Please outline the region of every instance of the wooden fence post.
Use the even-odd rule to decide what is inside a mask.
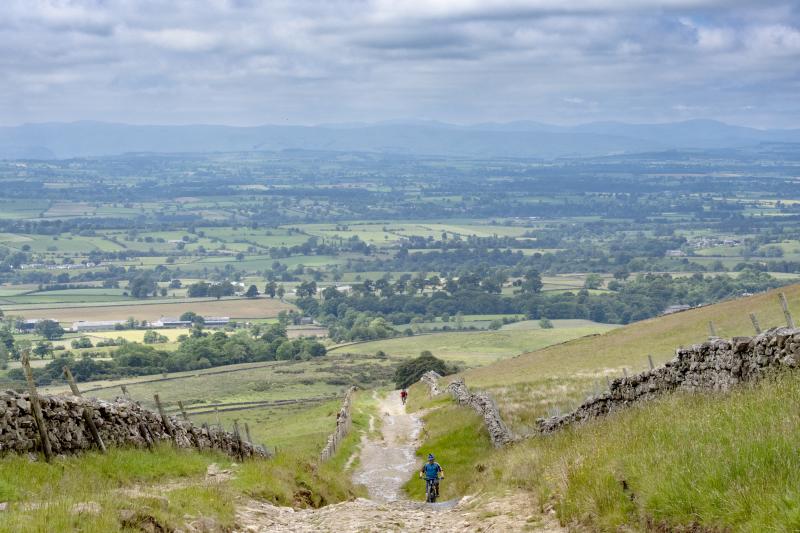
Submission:
[[[653,355],[648,354],[648,361],[650,370],[654,370],[655,366],[654,367],[654,362],[652,356]]]
[[[607,386],[609,389],[610,391],[611,387],[611,382],[610,378],[606,375],[606,380]]]
[[[786,321],[788,327],[794,329],[795,325],[794,321],[789,309],[788,304],[787,297],[786,299],[785,293],[781,292],[779,295],[780,300],[783,311]]]
[[[186,411],[182,402],[183,401],[178,400],[178,405],[182,415],[185,421],[189,422],[189,417]]]
[[[246,437],[248,442],[252,444],[253,443],[250,432],[249,426],[247,422],[244,423]]]
[[[89,405],[84,405],[82,411],[82,416],[86,424],[95,443],[102,453],[106,453],[106,448],[93,419],[93,408]],[[63,366],[63,371],[73,395],[78,398],[82,398],[82,395],[73,376],[68,366]]]
[[[121,391],[122,389],[123,396],[126,400],[130,400],[130,399],[127,388],[123,383],[122,385],[120,385]]]
[[[175,441],[175,437],[173,429],[165,412],[161,403],[160,398],[158,393],[154,393],[154,398],[157,408],[163,424],[167,433],[173,441]]]
[[[756,316],[755,313],[750,312],[749,315],[752,324],[757,335],[762,333],[762,331]]]
[[[628,377],[628,373],[627,368],[624,367],[623,370],[624,377],[626,378]]]
[[[223,430],[222,425],[220,418],[219,411],[218,407],[215,406],[214,409],[216,417],[218,429]]]
[[[42,450],[45,456],[46,461],[49,462],[52,460],[52,450],[48,432],[45,423],[38,394],[33,377],[30,365],[28,350],[22,352],[21,362],[29,389],[29,399],[31,404],[32,410],[39,432],[42,446]]]
[[[714,324],[713,321],[709,321],[708,324],[709,332],[709,336],[712,337],[718,337],[717,332]]]

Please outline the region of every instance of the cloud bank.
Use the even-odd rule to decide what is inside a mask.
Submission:
[[[796,1],[746,0],[423,0],[5,0],[0,6],[0,124],[88,119],[137,123],[217,123],[239,125],[371,121],[416,117],[461,123],[526,119],[560,123],[614,120],[652,122],[703,117],[759,127],[800,127],[800,9]]]

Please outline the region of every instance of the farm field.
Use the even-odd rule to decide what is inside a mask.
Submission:
[[[365,388],[386,386],[393,373],[394,361],[383,358],[328,355],[312,361],[279,361],[233,365],[188,372],[169,373],[166,377],[159,375],[79,383],[85,394],[109,400],[122,395],[120,385],[125,385],[131,398],[154,410],[153,394],[158,393],[166,410],[172,414],[179,416],[178,400],[182,401],[194,423],[221,424],[230,431],[236,419],[244,432],[244,423],[248,423],[254,442],[315,457],[335,425],[336,415],[345,391],[354,383]],[[39,388],[43,393],[61,393],[69,390],[65,382]],[[284,402],[276,405],[261,405],[263,403]],[[218,416],[214,411],[215,404],[219,410]],[[286,404],[286,400],[298,402]]]
[[[149,330],[115,330],[113,331],[102,331],[78,332],[78,335],[89,337],[93,341],[103,339],[113,339],[122,338],[129,342],[143,342],[144,335]],[[170,342],[176,342],[179,336],[191,334],[191,330],[184,328],[156,328],[152,330],[168,338]],[[160,349],[163,344],[156,344],[155,347]]]
[[[211,299],[185,299],[179,302],[138,300],[136,304],[122,302],[118,305],[49,306],[35,305],[24,306],[16,305],[0,305],[0,309],[9,314],[20,314],[29,318],[42,317],[51,318],[60,322],[69,323],[80,320],[124,320],[130,317],[140,320],[154,321],[162,316],[177,317],[189,310],[205,316],[228,316],[234,319],[261,318],[269,318],[277,316],[280,311],[294,309],[293,305],[275,299],[263,298],[224,298],[219,300]]]
[[[234,421],[239,424],[240,430],[244,433],[244,424],[248,424],[253,442],[263,444],[270,449],[279,452],[289,450],[305,455],[316,456],[324,446],[328,436],[335,429],[336,415],[341,406],[342,398],[337,398],[326,401],[278,407],[219,412],[219,418],[214,414],[189,415],[193,423],[205,423],[215,426],[218,422],[228,429],[234,427]]]
[[[616,326],[582,321],[578,324],[563,323],[552,329],[542,329],[531,326],[526,329],[519,326],[513,329],[502,329],[497,331],[457,332],[436,333],[353,344],[332,349],[330,353],[354,353],[373,354],[381,350],[392,357],[415,357],[425,350],[430,351],[436,356],[447,361],[461,363],[470,367],[486,365],[495,361],[588,335],[593,335],[609,331]]]
[[[191,410],[207,405],[223,403],[277,401],[341,396],[348,386],[359,383],[379,386],[391,377],[395,361],[371,356],[352,356],[337,354],[329,355],[308,361],[278,361],[221,366],[203,370],[171,373],[165,377],[161,375],[141,376],[116,380],[106,380],[80,383],[81,389],[94,396],[104,399],[112,399],[120,395],[120,385],[124,384],[132,398],[148,406],[154,406],[153,394],[158,393],[166,406],[174,411],[179,399]],[[68,390],[65,384],[42,389],[56,394]]]

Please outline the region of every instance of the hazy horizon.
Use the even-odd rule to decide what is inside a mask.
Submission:
[[[671,125],[696,122],[717,123],[727,126],[749,128],[762,131],[775,130],[791,130],[800,129],[791,127],[781,128],[760,127],[703,117],[687,118],[688,119],[640,122],[616,120],[578,121],[561,123],[532,119],[525,119],[505,121],[457,122],[423,118],[393,118],[371,121],[287,123],[269,123],[240,124],[216,122],[146,122],[93,119],[80,119],[55,121],[31,121],[14,124],[2,124],[0,127],[13,128],[51,124],[61,124],[65,125],[86,123],[129,126],[183,127],[215,127],[248,128],[271,127],[340,128],[344,129],[351,128],[391,125],[441,126],[478,129],[482,126],[501,126],[519,124],[538,124],[542,126],[568,129],[605,123],[629,126],[648,126]]]
[[[132,124],[308,125],[421,119],[463,124],[528,120],[565,126],[600,121],[650,124],[703,118],[763,129],[800,127],[800,6],[790,0],[620,0],[580,0],[567,4],[554,0],[439,0],[392,2],[387,0],[277,1],[265,3],[246,0],[148,0],[132,3],[121,0],[9,0],[0,6],[0,52],[5,83],[0,88],[0,125],[85,120]]]

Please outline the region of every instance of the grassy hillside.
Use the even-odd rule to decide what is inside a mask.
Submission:
[[[319,506],[349,499],[362,494],[361,490],[351,484],[349,474],[343,473],[345,464],[359,442],[360,432],[367,430],[369,414],[374,412],[375,402],[366,394],[356,394],[354,402],[353,430],[329,462],[317,462],[318,447],[286,445],[273,459],[236,464],[227,456],[217,453],[180,450],[168,445],[160,446],[153,451],[134,449],[111,449],[107,455],[89,453],[78,456],[58,457],[50,464],[40,461],[33,462],[26,456],[9,455],[0,458],[0,502],[9,502],[9,508],[1,514],[0,532],[79,531],[100,533],[137,530],[171,531],[200,517],[213,518],[221,532],[233,527],[235,506],[240,499],[253,498],[296,507]],[[307,426],[319,423],[319,413],[299,411],[293,414],[293,423],[281,427],[282,438],[289,442],[300,443],[307,438]],[[211,478],[206,475],[211,464],[218,470],[229,470],[233,477]],[[133,512],[137,522],[123,525],[120,517]],[[336,408],[324,413],[334,426]]]
[[[719,336],[753,335],[753,329],[748,314],[755,312],[763,329],[785,324],[778,298],[778,291],[771,292],[643,321],[596,336],[581,338],[501,361],[485,367],[468,370],[464,374],[467,384],[493,393],[505,418],[516,431],[524,433],[530,430],[535,419],[557,409],[562,411],[572,409],[596,390],[602,390],[606,385],[606,376],[613,378],[623,375],[625,369],[632,373],[648,368],[647,354],[651,354],[657,365],[672,358],[677,347],[702,342],[708,338],[708,322],[713,320]],[[800,285],[783,287],[794,315],[800,319]]]
[[[438,454],[447,474],[443,487],[446,497],[488,490],[524,489],[536,493],[541,506],[553,505],[562,523],[604,531],[655,529],[665,531],[797,531],[800,526],[800,463],[796,451],[800,436],[800,418],[797,407],[800,396],[800,375],[788,374],[725,394],[676,394],[623,411],[601,419],[545,437],[533,437],[500,452],[492,452],[484,428],[471,410],[450,405],[426,415],[428,432],[421,450]],[[412,479],[408,488],[415,497],[419,491]]]
[[[428,350],[438,357],[448,361],[460,362],[469,366],[477,366],[484,365],[528,351],[535,350],[581,337],[611,330],[616,326],[585,321],[556,321],[554,329],[540,329],[536,323],[526,321],[506,326],[498,331],[449,332],[389,339],[348,345],[332,350],[331,353],[354,353],[373,354],[380,350],[392,356],[403,357],[417,357],[422,350]]]
[[[541,506],[554,506],[562,523],[605,531],[654,529],[661,530],[787,531],[800,529],[800,462],[795,454],[800,437],[800,375],[791,372],[723,394],[673,394],[549,436],[533,436],[502,451],[493,451],[481,420],[470,410],[453,405],[446,396],[430,400],[420,384],[412,388],[410,409],[435,408],[426,415],[426,431],[420,453],[438,453],[447,472],[444,494],[449,497],[486,490],[524,489],[536,493]],[[553,405],[569,408],[580,402],[598,377],[621,374],[624,367],[632,372],[646,368],[648,352],[658,363],[672,357],[675,347],[706,340],[709,320],[713,320],[721,336],[750,335],[754,332],[747,313],[755,311],[763,328],[785,324],[776,291],[630,325],[598,336],[583,338],[464,372],[468,385],[493,392],[504,416],[517,431],[524,431]],[[794,313],[800,312],[800,285],[784,288]],[[412,479],[406,489],[417,497],[419,489]]]
[[[107,455],[91,454],[57,459],[51,464],[30,461],[27,457],[9,456],[0,460],[0,500],[10,503],[0,525],[1,532],[67,531],[110,532],[126,530],[119,518],[127,511],[133,511],[145,522],[151,521],[171,530],[201,516],[213,518],[221,527],[230,528],[234,520],[234,505],[239,497],[257,497],[288,505],[318,505],[342,500],[358,494],[346,478],[330,465],[318,466],[307,458],[292,454],[282,454],[270,461],[248,462],[234,467],[226,456],[176,450],[168,445],[154,451],[114,449]],[[212,462],[220,469],[231,469],[236,477],[232,481],[212,482],[204,476]]]

